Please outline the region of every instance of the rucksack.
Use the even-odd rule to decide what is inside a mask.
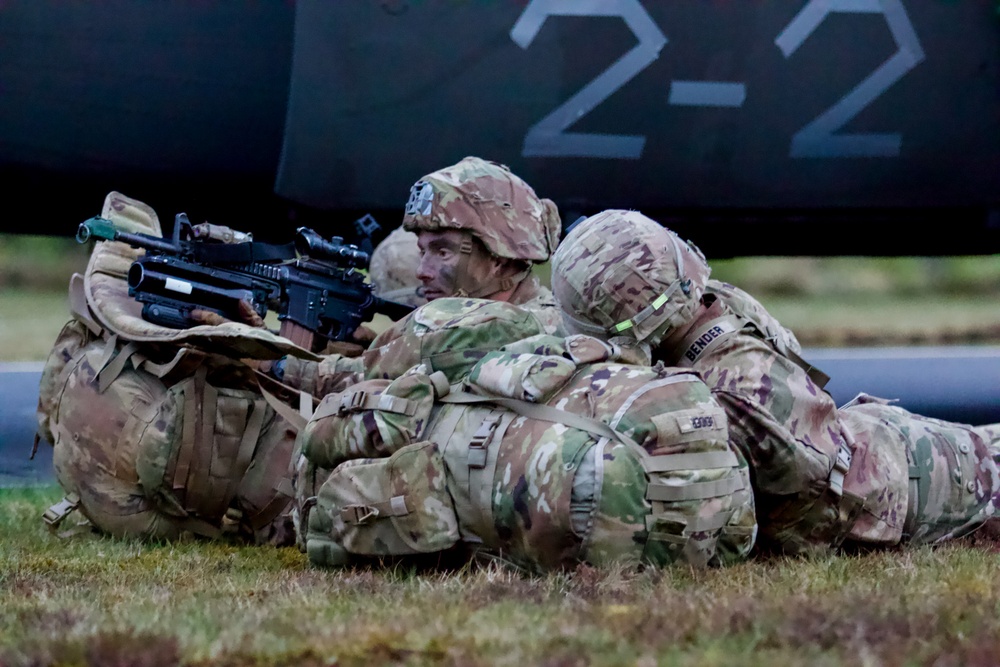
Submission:
[[[585,562],[600,566],[615,562],[661,566],[679,562],[700,566],[744,559],[753,545],[756,527],[746,462],[729,446],[726,417],[696,373],[675,368],[634,366],[615,362],[612,347],[593,338],[536,336],[487,354],[475,363],[464,382],[452,385],[448,377],[421,364],[394,380],[369,380],[323,399],[301,434],[303,455],[315,470],[331,470],[314,496],[302,499],[305,550],[315,565],[342,565],[358,559],[412,556],[464,547],[532,569],[552,569]]]
[[[175,331],[142,320],[139,305],[128,294],[124,276],[138,252],[121,242],[97,243],[84,276],[74,275],[69,286],[72,319],[61,331],[41,375],[38,411],[38,435],[52,444],[56,476],[67,496],[45,513],[45,521],[54,527],[76,509],[93,527],[116,536],[173,540],[186,532],[214,538],[229,534],[254,542],[290,543],[294,539],[289,515],[296,429],[280,412],[288,413],[273,395],[266,397],[257,374],[241,358],[274,358],[287,354],[311,355],[272,333],[234,323]],[[159,221],[149,207],[116,193],[110,193],[101,214],[122,228],[160,235]]]

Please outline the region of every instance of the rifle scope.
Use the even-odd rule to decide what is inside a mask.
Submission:
[[[330,241],[326,241],[314,231],[305,227],[300,227],[296,233],[295,245],[298,252],[311,258],[320,260],[325,259],[344,265],[352,267],[367,268],[370,258],[368,254],[351,244],[343,244],[341,237],[335,237]]]

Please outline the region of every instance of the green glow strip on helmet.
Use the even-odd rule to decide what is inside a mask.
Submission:
[[[672,232],[667,230],[672,238],[675,263],[678,277],[665,292],[655,299],[641,311],[631,318],[618,323],[608,330],[612,333],[620,333],[634,327],[638,327],[658,309],[663,306],[678,287],[682,287],[686,294],[689,289],[685,286],[690,284],[685,275],[684,266],[680,245],[683,241]]]
[[[651,316],[654,312],[665,304],[680,285],[682,281],[677,280],[663,293],[655,299],[641,311],[632,318],[623,321],[616,324],[609,329],[609,332],[616,333],[620,333],[634,327],[636,327]]]

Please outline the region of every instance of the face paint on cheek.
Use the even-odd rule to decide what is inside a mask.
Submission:
[[[453,296],[457,293],[458,289],[456,274],[456,267],[452,265],[441,265],[437,273],[437,288],[448,296]]]

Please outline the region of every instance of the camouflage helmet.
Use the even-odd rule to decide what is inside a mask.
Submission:
[[[397,227],[374,250],[371,256],[369,268],[369,276],[374,286],[376,295],[382,298],[416,307],[427,303],[427,299],[422,295],[421,282],[416,276],[420,260],[420,253],[417,243],[417,236],[413,233]]]
[[[557,208],[551,200],[539,198],[531,187],[503,165],[474,157],[467,157],[456,164],[428,174],[412,186],[403,221],[403,227],[409,231],[436,231],[453,229],[466,231],[480,240],[492,254],[498,257],[533,262],[545,262],[558,244],[562,224]]]
[[[711,271],[699,250],[656,222],[636,211],[608,210],[581,221],[567,236],[553,256],[552,287],[566,324],[571,330],[601,337],[627,336],[656,345],[673,330],[692,319],[699,304]]]

